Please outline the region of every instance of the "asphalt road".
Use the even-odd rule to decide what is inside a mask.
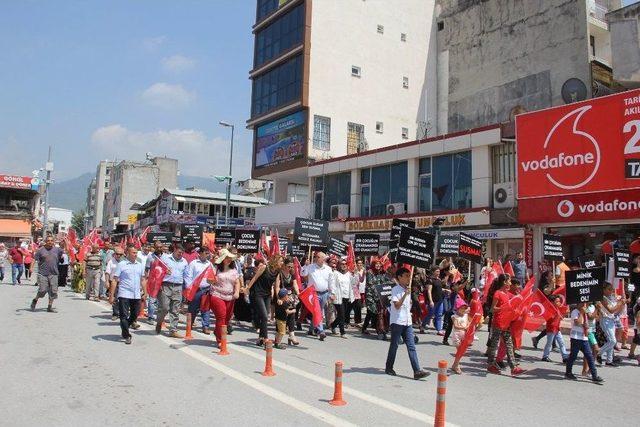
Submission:
[[[118,323],[111,320],[108,304],[87,301],[67,289],[62,291],[57,302],[58,313],[47,313],[45,300],[34,313],[27,309],[36,287],[0,285],[0,317],[5,333],[0,339],[0,391],[1,425],[21,426],[130,425],[306,425],[430,425],[435,411],[437,364],[440,359],[451,361],[454,348],[441,345],[434,334],[421,335],[418,350],[421,365],[432,374],[422,381],[413,381],[405,349],[400,347],[395,368],[399,377],[389,377],[383,371],[388,343],[361,336],[350,328],[347,340],[329,336],[325,342],[300,335],[301,347],[274,351],[276,377],[267,378],[260,375],[264,367],[264,351],[254,345],[256,334],[246,329],[236,329],[230,338],[229,356],[218,356],[210,337],[194,332],[194,339],[188,342],[156,335],[147,323],[134,333],[133,344],[128,346],[121,341]],[[618,426],[634,425],[640,369],[635,362],[628,361],[620,368],[602,368],[599,374],[607,380],[603,386],[596,385],[585,379],[575,382],[564,380],[562,364],[540,362],[541,351],[524,348],[522,366],[529,371],[521,377],[487,375],[479,343],[462,362],[463,376],[449,376],[446,395],[447,421],[452,425],[471,426],[500,425],[538,426],[544,423],[569,426],[614,423]],[[327,403],[332,398],[334,364],[338,359],[344,362],[345,407],[334,407]],[[486,341],[486,333],[480,332],[480,344]],[[530,344],[530,338],[524,337],[525,346]],[[559,354],[554,353],[551,358],[559,360]]]

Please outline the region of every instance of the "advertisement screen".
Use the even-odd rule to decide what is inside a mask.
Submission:
[[[306,121],[305,112],[300,111],[261,126],[257,128],[256,136],[255,159],[255,167],[256,169],[284,164],[304,157],[306,148],[306,131],[305,127]]]

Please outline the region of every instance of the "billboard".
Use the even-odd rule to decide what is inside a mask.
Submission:
[[[38,178],[24,176],[4,175],[0,174],[0,188],[6,188],[28,190],[37,190],[40,183]]]
[[[516,116],[518,199],[558,197],[640,189],[640,89]]]
[[[269,167],[286,164],[295,160],[304,158],[306,154],[306,115],[304,111],[299,111],[258,127],[256,132],[255,153],[254,163],[256,169]]]

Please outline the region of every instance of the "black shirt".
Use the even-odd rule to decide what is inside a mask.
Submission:
[[[257,278],[252,288],[254,291],[256,296],[261,297],[266,297],[271,296],[271,291],[275,283],[277,277],[277,273],[272,273],[268,267],[266,267],[262,274]]]
[[[286,321],[288,316],[286,312],[287,310],[292,308],[291,301],[287,301],[282,304],[275,303],[275,317],[277,320]]]
[[[432,285],[431,292],[432,302],[435,304],[439,302],[443,299],[443,285],[441,280],[435,278],[431,280],[431,287]]]

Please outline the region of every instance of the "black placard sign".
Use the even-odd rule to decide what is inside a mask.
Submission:
[[[399,238],[401,227],[415,228],[415,221],[403,219],[395,218],[392,221],[392,226],[390,234],[390,240],[398,240]]]
[[[416,267],[429,268],[432,264],[435,236],[422,231],[403,226],[401,229],[398,244],[396,259],[396,263],[405,263]]]
[[[174,236],[174,233],[170,232],[149,232],[147,235],[147,242],[151,244],[156,243],[154,242],[158,241],[164,244],[168,244],[172,243],[172,240]]]
[[[328,222],[326,221],[311,219],[307,219],[298,217],[295,219],[294,238],[294,242],[301,246],[326,247],[329,241],[328,226]]]
[[[566,303],[569,304],[585,303],[599,301],[603,299],[603,284],[605,280],[605,266],[591,269],[570,270],[565,272],[566,288]]]
[[[441,232],[438,238],[437,251],[440,256],[447,257],[456,257],[459,255],[460,237],[458,233]]]
[[[193,239],[196,246],[200,246],[202,242],[202,234],[204,230],[203,225],[197,224],[183,224],[180,226],[181,232],[181,236],[183,244],[189,239]]]
[[[376,285],[375,286],[376,291],[380,299],[381,304],[385,307],[388,307],[391,303],[391,297],[392,289],[395,284],[394,282],[387,282]]]
[[[380,236],[377,234],[356,234],[354,238],[354,250],[355,254],[360,255],[378,255],[379,251],[380,241]]]
[[[346,256],[347,254],[348,243],[338,239],[330,238],[329,243],[327,250],[329,253],[341,257]]]
[[[459,233],[459,257],[478,264],[482,264],[482,242],[479,240],[469,235],[464,233]]]
[[[631,255],[630,251],[618,249],[614,249],[614,270],[616,278],[629,278],[631,269]]]
[[[219,246],[234,245],[235,241],[235,230],[230,228],[215,228],[215,244]]]
[[[300,245],[290,242],[289,246],[290,246],[289,252],[292,256],[296,257],[300,260],[308,255],[308,253],[305,247],[301,247]]]
[[[585,255],[583,256],[578,257],[578,261],[581,268],[585,269],[589,269],[599,267],[597,259],[595,255]]]
[[[235,230],[235,245],[239,253],[257,253],[259,250],[259,245],[261,233],[259,230]],[[217,234],[216,239],[217,241]]]
[[[564,258],[562,248],[562,244],[561,240],[559,236],[547,234],[543,234],[543,259],[553,261],[563,261]]]

